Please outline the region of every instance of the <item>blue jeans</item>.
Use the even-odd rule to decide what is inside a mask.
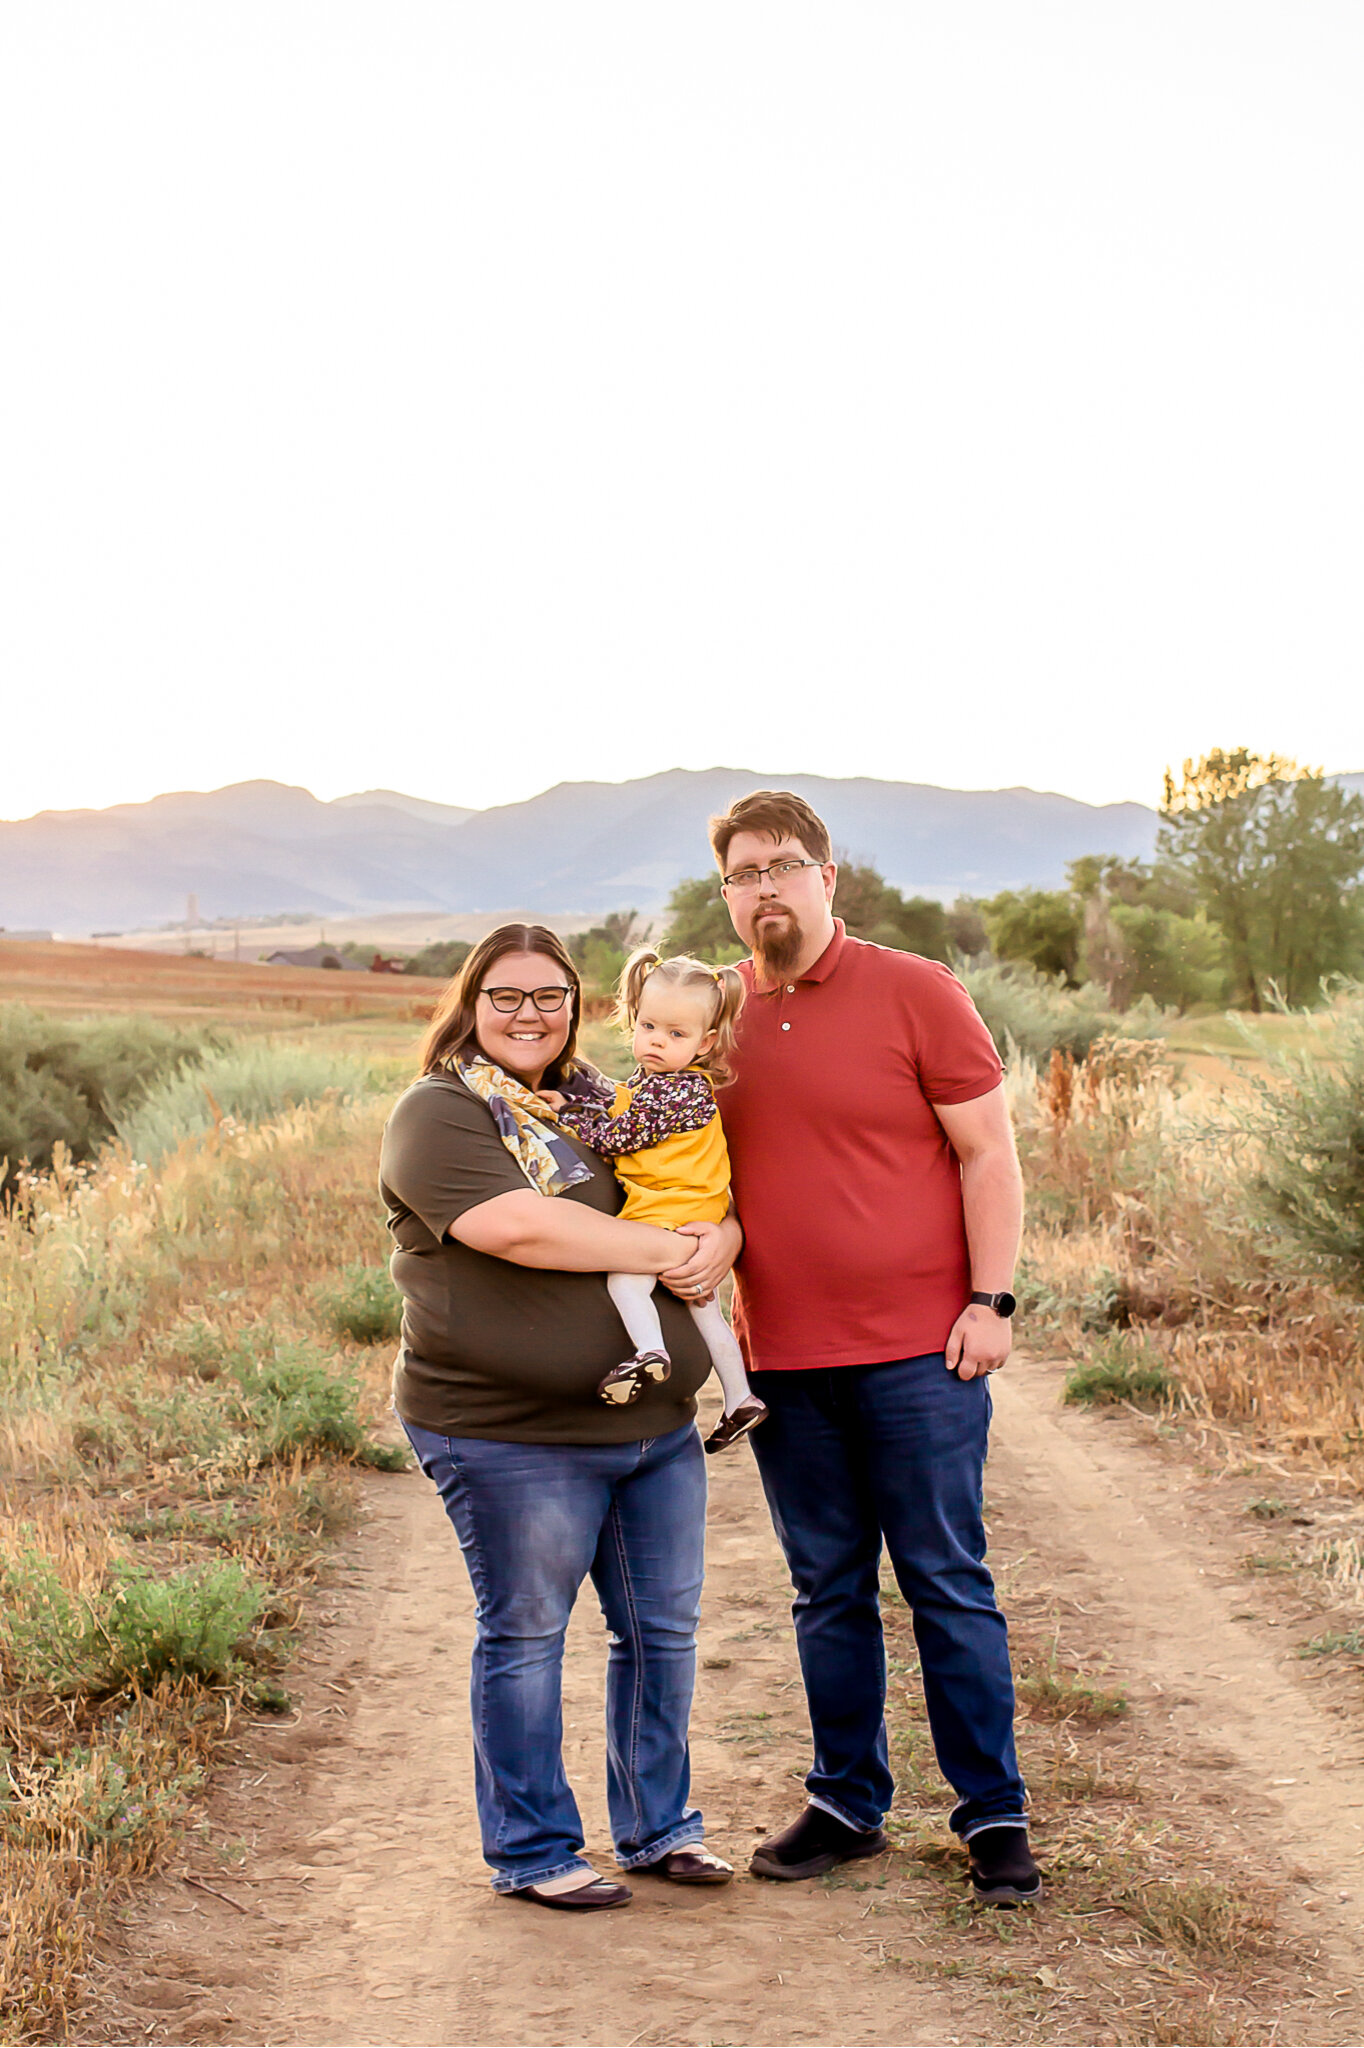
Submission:
[[[989,1825],[1024,1822],[1027,1802],[1013,1740],[1014,1695],[1006,1631],[986,1565],[981,1495],[991,1407],[987,1379],[959,1380],[940,1353],[885,1364],[753,1373],[752,1383],[772,1412],[750,1438],[775,1527],[796,1587],[793,1615],[814,1740],[814,1763],[806,1782],[812,1802],[859,1829],[879,1826],[893,1795],[884,1717],[887,1670],[877,1587],[883,1539],[900,1588],[911,1610],[932,1737],[940,1769],[959,1796],[950,1824],[964,1838]]]
[[[695,1676],[695,1641],[703,1567],[706,1480],[703,1450],[692,1423],[657,1439],[612,1446],[562,1446],[443,1436],[403,1423],[422,1468],[435,1484],[458,1536],[475,1594],[476,1626],[471,1689],[478,1817],[494,1891],[513,1891],[583,1868],[583,1828],[562,1762],[561,1675],[565,1630],[583,1579],[591,1575],[608,1628],[607,1717],[607,1805],[618,1861],[626,1870],[703,1839],[702,1815],[688,1804],[690,1770],[687,1730]]]

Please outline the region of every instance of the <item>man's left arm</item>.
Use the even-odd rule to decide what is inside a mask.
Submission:
[[[968,1102],[934,1105],[935,1112],[960,1163],[965,1224],[970,1256],[972,1292],[996,1293],[1011,1290],[1021,1235],[1023,1204],[1022,1181],[1003,1084]],[[1000,1368],[1010,1355],[1011,1322],[984,1305],[966,1305],[954,1324],[946,1348],[947,1366],[965,1380]]]

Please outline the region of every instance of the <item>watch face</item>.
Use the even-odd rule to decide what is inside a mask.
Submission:
[[[1002,1292],[996,1298],[996,1312],[1002,1317],[1011,1319],[1017,1308],[1016,1298],[1012,1293]]]

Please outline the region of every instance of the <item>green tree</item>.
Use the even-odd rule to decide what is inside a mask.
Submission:
[[[1085,922],[1080,900],[1072,892],[1030,889],[1004,891],[978,905],[993,953],[998,960],[1024,962],[1046,975],[1062,976],[1075,986]]]
[[[1108,906],[1108,915],[1119,942],[1123,978],[1107,985],[1115,1008],[1127,1008],[1139,995],[1147,995],[1160,1005],[1184,1011],[1195,1005],[1216,1005],[1224,999],[1227,979],[1226,943],[1220,927],[1202,913],[1190,918],[1151,902],[1126,903],[1117,900]]]
[[[1226,999],[1227,987],[1226,946],[1220,927],[1208,918],[1187,875],[1167,864],[1151,865],[1114,856],[1085,856],[1071,863],[1067,871],[1073,895],[1081,902],[1084,932],[1078,971],[1084,981],[1102,984],[1116,1009],[1126,1009],[1141,994],[1182,1011],[1196,1004],[1215,1004]]]
[[[721,891],[720,876],[716,873],[680,881],[671,894],[665,912],[667,923],[657,946],[664,956],[686,953],[713,965],[728,965],[746,957],[747,949],[737,939]]]
[[[983,955],[989,950],[989,937],[977,902],[972,898],[963,896],[958,898],[947,913],[946,919],[948,940],[954,951],[970,959]]]
[[[453,940],[432,942],[407,959],[402,970],[406,974],[443,978],[452,978],[472,949],[468,942]]]
[[[614,991],[625,963],[638,913],[634,909],[609,913],[600,924],[571,935],[566,940],[567,948],[588,992],[609,993]]]
[[[1235,1000],[1257,1013],[1272,982],[1289,1003],[1312,1001],[1324,976],[1357,968],[1364,952],[1364,897],[1359,886],[1364,864],[1364,801],[1280,755],[1258,756],[1243,748],[1185,762],[1179,783],[1166,771],[1157,849],[1165,862],[1187,875],[1207,916],[1222,928]]]

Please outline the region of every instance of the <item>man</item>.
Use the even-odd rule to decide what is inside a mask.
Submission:
[[[755,1851],[751,1867],[761,1877],[798,1881],[888,1846],[881,1825],[893,1793],[884,1722],[885,1661],[877,1572],[883,1541],[912,1616],[932,1734],[940,1769],[959,1795],[950,1825],[967,1842],[975,1894],[988,1904],[1024,1904],[1041,1896],[1013,1739],[1014,1696],[1005,1625],[986,1566],[981,1494],[990,1410],[988,1375],[1007,1361],[1023,1197],[998,1055],[964,988],[943,965],[850,938],[832,910],[837,873],[825,824],[803,800],[786,792],[757,791],[712,822],[711,837],[732,924],[751,949],[734,1084],[723,1093],[723,1113],[745,1246],[736,1274],[735,1321],[756,1390],[772,1412],[751,1438],[771,1514],[797,1590],[793,1613],[815,1744],[805,1812]]]

